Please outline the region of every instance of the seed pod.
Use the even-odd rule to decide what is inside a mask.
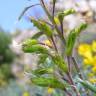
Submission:
[[[53,31],[51,29],[44,21],[40,20],[36,20],[32,18],[30,18],[31,21],[34,25],[35,26],[42,32],[44,32],[44,34],[50,37],[51,36],[52,36]]]
[[[58,15],[59,20],[62,21],[63,21],[64,17],[68,15],[72,14],[76,12],[74,9],[69,9],[67,10],[63,11],[65,12],[60,12]]]
[[[34,39],[28,39],[24,42],[23,43],[22,45],[25,46],[29,46],[30,44],[30,46],[38,44],[38,41]]]
[[[47,54],[48,52],[48,50],[40,45],[35,45],[29,46],[31,45],[25,46],[27,45],[23,46],[22,50],[27,53],[37,53],[38,54],[43,53]]]

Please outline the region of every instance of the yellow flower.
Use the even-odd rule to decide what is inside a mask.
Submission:
[[[49,46],[52,46],[51,42],[49,40],[45,40],[44,43],[45,44]]]
[[[88,44],[82,44],[78,47],[78,51],[79,55],[83,56],[87,58],[92,58],[91,46]]]
[[[53,93],[54,89],[50,87],[49,87],[47,91],[48,91],[49,94]]]
[[[88,80],[91,82],[92,83],[96,83],[96,78],[92,78]]]
[[[95,65],[92,69],[93,72],[96,73],[96,67]]]
[[[27,91],[23,93],[23,96],[30,96],[29,93],[29,91],[28,93]]]
[[[96,41],[93,41],[92,44],[92,51],[95,52],[96,52]]]
[[[93,59],[89,58],[88,60],[88,58],[84,58],[83,63],[89,65],[93,65]]]
[[[94,56],[93,57],[93,65],[96,66],[96,55]]]

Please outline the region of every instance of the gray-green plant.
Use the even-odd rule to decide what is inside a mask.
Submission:
[[[63,90],[66,95],[67,96],[93,96],[89,93],[96,94],[96,89],[95,85],[90,84],[89,82],[85,80],[85,79],[82,75],[81,71],[73,54],[73,52],[75,49],[75,45],[77,41],[77,38],[81,32],[87,28],[87,23],[85,22],[81,24],[69,32],[68,36],[66,35],[65,34],[63,27],[64,18],[69,15],[74,14],[77,12],[73,9],[68,9],[61,12],[59,12],[55,14],[55,10],[56,0],[53,0],[53,7],[52,12],[49,12],[48,8],[45,3],[44,0],[39,0],[40,2],[40,4],[33,5],[26,8],[21,15],[19,19],[23,16],[23,15],[28,9],[37,5],[40,5],[43,9],[46,14],[47,15],[50,22],[46,22],[45,20],[41,19],[36,19],[33,17],[28,18],[30,19],[30,20],[39,31],[38,33],[37,33],[29,39],[22,43],[22,50],[26,53],[34,54],[34,53],[38,55],[39,57],[37,70],[32,70],[31,73],[32,75],[31,80],[33,84],[43,87],[50,87],[56,89]],[[52,46],[45,44],[42,42],[38,40],[42,35],[45,35],[50,42],[51,42]],[[59,50],[58,45],[59,44],[55,41],[58,36],[59,43],[63,48],[62,52],[59,52],[62,50]],[[60,24],[58,25],[54,18],[55,18],[56,16]],[[46,63],[49,59],[50,63],[51,64]],[[74,75],[74,67],[76,71]]]

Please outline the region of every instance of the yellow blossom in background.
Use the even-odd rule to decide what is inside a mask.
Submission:
[[[95,78],[96,70],[96,41],[94,41],[90,44],[84,43],[79,45],[78,50],[78,54],[82,56],[83,58],[83,63],[87,69],[86,65],[87,66],[89,66],[91,70],[89,71],[88,69],[89,74],[88,72],[88,77],[90,82],[96,84],[96,76]]]
[[[93,59],[91,58],[84,58],[83,63],[88,65],[92,65],[93,61]]]
[[[30,96],[29,93],[30,92],[25,91],[23,94],[23,96]]]
[[[92,69],[93,72],[96,73],[96,64]]]
[[[96,52],[96,41],[93,41],[92,44],[92,51],[95,52]]]
[[[94,56],[93,57],[93,65],[96,66],[96,55]]]
[[[89,79],[90,82],[94,84],[96,84],[96,78],[93,78]]]
[[[50,87],[49,87],[47,91],[49,94],[53,93],[54,89]]]
[[[45,44],[49,46],[52,46],[52,44],[49,40],[45,40],[44,43]]]
[[[91,46],[88,44],[82,44],[78,47],[78,51],[79,55],[83,56],[87,58],[92,58]]]

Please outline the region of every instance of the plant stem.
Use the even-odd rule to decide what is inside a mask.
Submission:
[[[74,85],[73,89],[75,93],[76,91],[76,95],[79,96],[80,96],[80,94],[76,88],[76,87],[72,78],[71,72],[71,68],[70,63],[71,65],[70,58],[72,57],[68,56],[67,57],[68,62],[68,66],[69,70],[68,68],[67,76],[69,77],[70,82],[72,85],[73,87]]]
[[[60,21],[61,29],[62,35],[64,35],[63,32],[63,21]]]
[[[74,57],[72,57],[72,60],[76,70],[77,71],[80,78],[83,79],[83,77],[80,71],[80,69]]]
[[[63,38],[62,34],[58,28],[58,27],[54,19],[53,17],[52,19],[52,17],[48,11],[45,5],[43,0],[40,0],[42,6],[50,21],[51,21],[55,28],[61,40],[62,40],[65,46],[66,43],[64,37]]]
[[[64,88],[65,93],[69,95],[66,96],[72,96],[72,94],[71,94],[65,89]]]
[[[19,20],[20,20],[27,10],[38,5],[41,5],[39,4],[33,4],[35,5],[31,5],[27,7],[26,7],[20,15],[18,19]]]
[[[78,72],[79,77],[83,80],[83,77],[80,71],[80,69],[74,57],[72,57],[73,62],[77,72]],[[89,96],[89,93],[86,93],[87,96]],[[86,88],[85,91],[88,91]]]
[[[44,43],[40,42],[39,43],[39,44],[46,46],[52,49],[53,47]]]
[[[67,74],[70,80],[70,82],[72,85],[72,87],[74,91],[76,94],[76,96],[81,96],[78,90],[77,90],[73,80],[71,75],[68,71],[68,74]]]
[[[53,43],[55,49],[58,54],[58,49],[55,43],[53,36],[52,35],[51,39]]]
[[[56,1],[53,0],[53,9],[52,14],[54,20],[55,7]]]
[[[71,67],[70,60],[70,56],[67,56],[68,68],[69,74],[71,71]]]

